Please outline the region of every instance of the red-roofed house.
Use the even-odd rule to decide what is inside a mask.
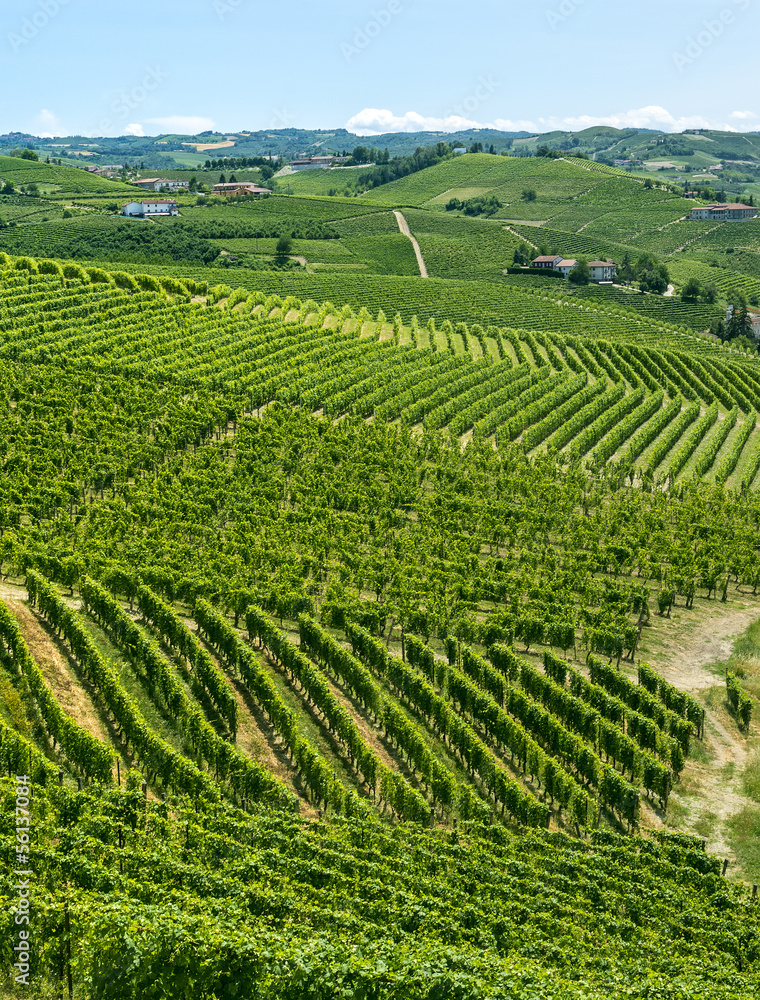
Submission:
[[[562,255],[541,255],[534,259],[531,266],[535,268],[541,268],[549,270],[553,270],[559,262],[563,260]]]
[[[710,205],[691,209],[691,220],[735,221],[756,218],[758,214],[758,208],[740,203],[716,203]]]
[[[570,272],[577,262],[577,259],[565,259],[563,258],[555,265],[554,270],[561,272],[566,279]]]
[[[588,263],[590,274],[591,282],[612,282],[616,276],[616,263],[610,260],[603,261],[595,260]]]
[[[247,195],[251,194],[262,195],[272,194],[271,190],[259,186],[254,183],[242,182],[227,182],[213,185],[213,193],[228,196]]]

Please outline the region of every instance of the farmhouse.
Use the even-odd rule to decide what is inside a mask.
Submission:
[[[557,265],[564,259],[561,255],[540,255],[532,261],[532,267],[550,270],[554,270]]]
[[[213,186],[213,193],[226,196],[234,196],[254,194],[259,195],[268,195],[273,192],[269,189],[263,188],[253,183],[237,182],[230,182],[226,183],[220,183]]]
[[[121,214],[130,217],[135,217],[144,218],[149,216],[166,215],[170,215],[174,216],[179,215],[178,205],[176,201],[172,199],[154,199],[138,202],[134,201],[123,205],[121,209]]]
[[[590,277],[592,282],[610,282],[614,280],[617,266],[613,261],[609,260],[604,261],[596,260],[589,262]]]
[[[758,208],[740,203],[718,203],[691,209],[691,220],[733,221],[756,218],[758,214]]]
[[[577,262],[577,259],[562,259],[555,265],[554,270],[561,272],[566,279],[568,277],[570,272]]]
[[[181,190],[189,188],[189,182],[185,181],[159,178],[145,178],[134,182],[135,185],[147,190],[152,190],[157,192],[163,189],[168,190]]]
[[[531,266],[535,268],[548,270],[560,273],[567,278],[578,260],[565,258],[560,255],[541,255],[534,259]],[[610,260],[603,261],[602,260],[589,261],[590,278],[591,282],[602,282],[615,281],[617,264]]]

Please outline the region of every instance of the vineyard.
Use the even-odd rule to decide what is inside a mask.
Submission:
[[[704,333],[725,306],[503,273],[521,241],[569,253],[619,256],[660,233],[663,254],[687,236],[682,200],[596,163],[467,155],[353,197],[282,195],[247,204],[186,204],[180,217],[145,223],[153,245],[178,251],[143,264],[126,250],[134,224],[97,211],[22,220],[0,239],[0,488],[0,817],[3,996],[113,1000],[412,998],[743,999],[760,993],[758,722],[760,585],[760,361]],[[483,194],[506,202],[495,219],[471,219],[443,210],[449,199]],[[400,205],[432,275],[425,278],[390,206]],[[192,257],[193,245],[244,258],[243,266]],[[680,253],[673,274],[718,273]],[[272,264],[281,237],[291,237],[292,267]],[[700,254],[728,246],[697,225]],[[737,227],[736,251],[757,252],[750,228]],[[72,259],[76,241],[113,256]],[[34,986],[14,980],[22,951]],[[528,183],[537,197],[515,212]],[[321,193],[322,179],[291,182]],[[26,936],[14,919],[31,912]]]

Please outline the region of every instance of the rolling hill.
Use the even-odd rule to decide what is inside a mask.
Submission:
[[[66,219],[55,199],[84,172],[20,161],[58,191],[49,197],[3,196],[19,224],[0,231],[0,363],[0,761],[3,942],[17,938],[18,866],[30,875],[34,936],[20,944],[35,973],[34,1000],[46,1000],[70,980],[72,997],[111,1000],[265,997],[553,998],[742,1000],[760,988],[756,883],[760,882],[758,769],[760,478],[760,360],[706,334],[734,290],[752,279],[756,222],[721,229],[680,220],[692,203],[591,161],[465,155],[354,197],[287,195],[224,204],[180,194],[181,216],[136,223],[98,209],[103,193],[74,192],[85,208]],[[572,288],[563,280],[504,272],[521,243],[579,255],[656,253],[676,279],[726,280],[716,301],[689,302],[621,287]],[[450,196],[497,195],[505,207],[489,219],[444,209]],[[9,947],[4,948],[1,993],[20,996]],[[402,220],[417,238],[431,277],[423,278]]]

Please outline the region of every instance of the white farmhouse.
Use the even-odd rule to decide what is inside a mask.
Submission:
[[[143,218],[151,216],[168,215],[175,216],[179,215],[178,205],[175,199],[152,199],[138,202],[134,201],[123,205],[121,209],[121,214],[125,216]]]
[[[550,270],[554,270],[559,263],[564,259],[561,255],[540,255],[532,261],[532,267],[534,268]]]
[[[589,262],[590,277],[591,281],[596,283],[605,282],[612,282],[616,276],[617,265],[613,261],[609,260],[604,261],[598,260]]]
[[[561,255],[540,255],[532,261],[532,267],[561,273],[563,277],[568,278],[573,268],[577,263],[576,259],[565,258]],[[611,260],[595,260],[589,262],[590,280],[595,283],[614,282],[617,271],[617,264]]]
[[[701,206],[691,210],[690,219],[695,220],[726,221],[736,221],[756,218],[758,214],[758,208],[740,203],[716,203],[706,206]]]
[[[571,271],[578,261],[575,259],[565,259],[563,258],[556,263],[553,270],[559,271],[566,278],[568,278]]]

